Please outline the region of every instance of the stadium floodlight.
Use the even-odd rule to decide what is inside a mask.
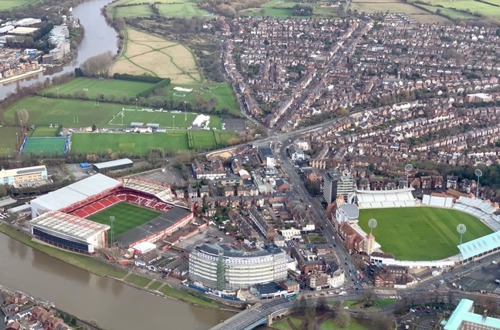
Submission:
[[[371,218],[370,220],[369,218],[368,225],[370,229],[370,234],[372,234],[373,228],[375,228],[377,225],[377,220],[373,218]]]
[[[457,231],[460,235],[460,246],[462,243],[462,239],[463,235],[466,231],[466,227],[465,224],[458,224],[456,229]]]
[[[408,164],[406,165],[405,165],[404,169],[406,173],[407,183],[407,187],[409,187],[409,173],[413,170],[413,166],[412,164]]]
[[[111,216],[109,217],[110,225],[111,238],[110,240],[111,246],[114,242],[114,228],[115,216]]]
[[[475,169],[474,171],[474,175],[475,174],[477,178],[476,187],[476,198],[478,197],[479,181],[479,179],[482,175],[483,174],[481,170],[479,169]]]

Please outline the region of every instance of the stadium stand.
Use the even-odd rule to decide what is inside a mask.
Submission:
[[[491,234],[490,234],[468,242],[458,245],[463,261],[467,261],[475,257],[481,256],[492,252],[500,250],[500,232],[496,232]]]
[[[447,208],[451,208],[453,207],[453,203],[454,197],[445,195],[432,194],[430,195],[423,195],[422,204],[431,206]]]
[[[357,190],[356,194],[358,205],[360,209],[365,208],[384,208],[403,207],[407,207],[416,206],[417,204],[416,200],[413,196],[412,192],[413,188],[403,188],[405,189],[389,190]]]
[[[494,214],[498,209],[490,203],[476,198],[470,198],[461,196],[456,202],[453,206],[453,208],[469,214],[474,216],[478,218],[485,224],[493,230],[498,232],[500,229],[500,216]]]
[[[173,201],[173,193],[168,185],[163,185],[159,183],[149,181],[135,178],[123,178],[123,187],[128,188],[146,193],[155,196],[164,202]]]

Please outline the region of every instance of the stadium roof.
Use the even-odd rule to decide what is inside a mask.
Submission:
[[[457,246],[458,247],[463,258],[464,259],[468,259],[487,252],[496,249],[500,248],[500,232],[497,232],[490,234],[468,242]]]
[[[386,190],[370,190],[358,189],[356,190],[356,194],[385,194],[390,193],[388,194],[394,193],[411,192],[415,190],[413,187],[409,187],[411,188],[392,189]]]
[[[59,210],[84,200],[89,197],[113,188],[120,186],[121,182],[101,174],[97,174],[60,189],[37,198],[31,202],[46,210]]]
[[[343,204],[338,207],[350,218],[353,219],[357,219],[359,216],[359,208],[354,204]]]
[[[482,315],[473,313],[473,301],[468,299],[462,299],[452,314],[449,319],[444,325],[444,330],[457,330],[462,329],[462,322],[468,322],[474,324],[482,325],[484,329],[488,328],[495,329],[500,329],[500,319],[489,317],[485,317]]]
[[[187,209],[177,207],[173,207],[172,209],[164,213],[150,221],[140,226],[127,231],[117,237],[117,242],[121,245],[127,247],[136,242],[146,238],[153,234],[164,230],[172,226],[177,222],[183,219],[192,213]]]
[[[43,229],[58,232],[80,240],[86,240],[91,237],[104,231],[108,230],[110,226],[98,223],[68,214],[56,211],[49,211],[30,221],[30,225]]]
[[[133,161],[127,158],[122,158],[124,159],[121,159],[110,161],[98,163],[95,163],[94,165],[98,170],[109,169],[119,166],[128,165],[132,166],[133,165]]]

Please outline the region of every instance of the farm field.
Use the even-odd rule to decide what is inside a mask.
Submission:
[[[20,133],[21,131],[19,127],[0,127],[0,156],[4,156],[13,155],[16,153],[17,139],[16,133]]]
[[[372,230],[377,242],[381,245],[384,252],[394,254],[397,260],[440,260],[458,254],[457,246],[460,241],[460,237],[456,230],[457,225],[461,223],[466,225],[467,231],[463,236],[463,242],[467,242],[493,232],[478,219],[465,213],[455,210],[427,207],[410,207],[406,208],[364,209],[360,210],[359,224],[365,231],[369,233],[368,222],[369,218],[375,218],[379,224]]]
[[[161,149],[165,151],[183,151],[201,149],[213,149],[217,147],[217,143],[222,144],[233,143],[237,141],[237,136],[233,133],[218,131],[174,131],[174,132],[150,134],[145,134],[125,133],[121,134],[93,133],[79,133],[73,134],[71,140],[72,142],[71,153],[93,153],[97,154],[101,153],[105,153],[109,151],[114,152],[129,153],[133,155],[146,155],[149,150],[155,148]],[[190,145],[188,137],[188,132],[192,133],[192,144]],[[218,140],[216,141],[216,135]]]
[[[453,8],[453,9],[469,11],[471,13],[475,13],[479,14],[483,16],[487,16],[496,18],[500,18],[500,1],[496,0],[487,0],[492,4],[489,4],[472,0],[458,0],[454,1],[442,0],[428,0],[428,2],[434,6],[438,5],[447,8]],[[462,14],[459,11],[458,14]]]
[[[153,219],[162,213],[153,210],[130,204],[125,202],[121,202],[91,216],[87,219],[103,224],[110,225],[109,216],[115,216],[114,229],[115,236],[117,236],[131,229],[139,226]]]
[[[188,0],[183,1],[179,0],[174,3],[162,4],[158,4],[158,9],[162,16],[171,18],[175,17],[184,18],[196,16],[201,16],[212,15],[203,9],[201,9],[197,6],[196,1]]]
[[[140,75],[147,74],[164,78],[170,78],[172,83],[177,84],[186,84],[200,82],[202,77],[194,57],[188,48],[180,44],[169,41],[159,37],[132,29],[127,29],[127,40],[124,52],[113,65],[109,74],[118,73],[126,73],[136,75]]]
[[[126,96],[126,99],[135,98],[140,93],[152,87],[154,85],[149,83],[110,79],[75,78],[68,82],[63,84],[45,89],[39,92],[39,95],[43,95],[49,93],[65,98],[72,98],[76,96],[82,95],[91,99],[95,99],[101,95],[108,97],[114,97],[119,100]]]

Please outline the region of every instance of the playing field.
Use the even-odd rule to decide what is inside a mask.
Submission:
[[[59,131],[58,127],[37,126],[35,130],[31,133],[30,137],[55,137],[58,131]]]
[[[237,135],[231,132],[215,131],[192,131],[193,140],[190,144],[187,131],[170,131],[167,133],[145,134],[128,133],[118,134],[94,133],[77,133],[72,135],[71,141],[71,152],[85,154],[105,154],[109,152],[118,152],[125,154],[144,156],[152,149],[159,149],[168,152],[195,150],[209,150],[229,144],[234,144],[239,141]]]
[[[131,229],[139,226],[153,219],[162,213],[153,210],[123,202],[114,205],[98,213],[88,217],[88,219],[102,224],[110,225],[110,216],[114,216],[115,220],[113,225],[115,237]]]
[[[181,84],[201,82],[201,75],[194,57],[190,50],[183,45],[166,40],[160,37],[145,33],[132,29],[127,29],[127,41],[123,53],[114,64],[110,70],[110,74],[117,73],[126,73],[136,75],[142,75],[146,74],[164,78],[170,78],[173,83]]]
[[[66,138],[62,137],[29,137],[26,142],[21,153],[42,156],[52,156],[59,157],[65,155]]]
[[[110,79],[75,78],[64,84],[48,88],[41,91],[37,94],[42,95],[49,93],[60,96],[62,98],[70,98],[83,96],[90,99],[94,100],[101,95],[103,95],[107,98],[113,97],[117,100],[120,100],[124,98],[128,101],[129,99],[134,98],[140,93],[152,87],[154,85],[149,83]]]
[[[123,121],[124,127],[128,127],[132,122],[153,123],[158,123],[161,128],[170,129],[176,128],[177,129],[182,129],[191,126],[198,114],[181,112],[177,113],[167,112],[147,111],[131,109],[123,111]],[[210,116],[209,127],[219,129],[221,129],[221,118],[218,116]],[[107,126],[112,127],[121,126],[122,118],[121,113],[116,113]]]
[[[27,5],[35,3],[40,1],[42,0],[1,0],[0,3],[0,10],[9,10],[13,8]]]
[[[380,243],[384,252],[394,254],[397,260],[440,260],[458,254],[457,246],[460,241],[460,236],[456,230],[457,224],[466,224],[467,230],[463,237],[463,243],[492,233],[492,230],[475,217],[456,210],[426,207],[411,207],[407,208],[360,209],[359,224],[365,231],[369,233],[368,220],[373,217],[378,223],[377,227],[372,230],[377,242]]]
[[[19,127],[0,127],[0,156],[14,155],[16,152],[17,140],[16,142],[17,136],[21,131]]]

